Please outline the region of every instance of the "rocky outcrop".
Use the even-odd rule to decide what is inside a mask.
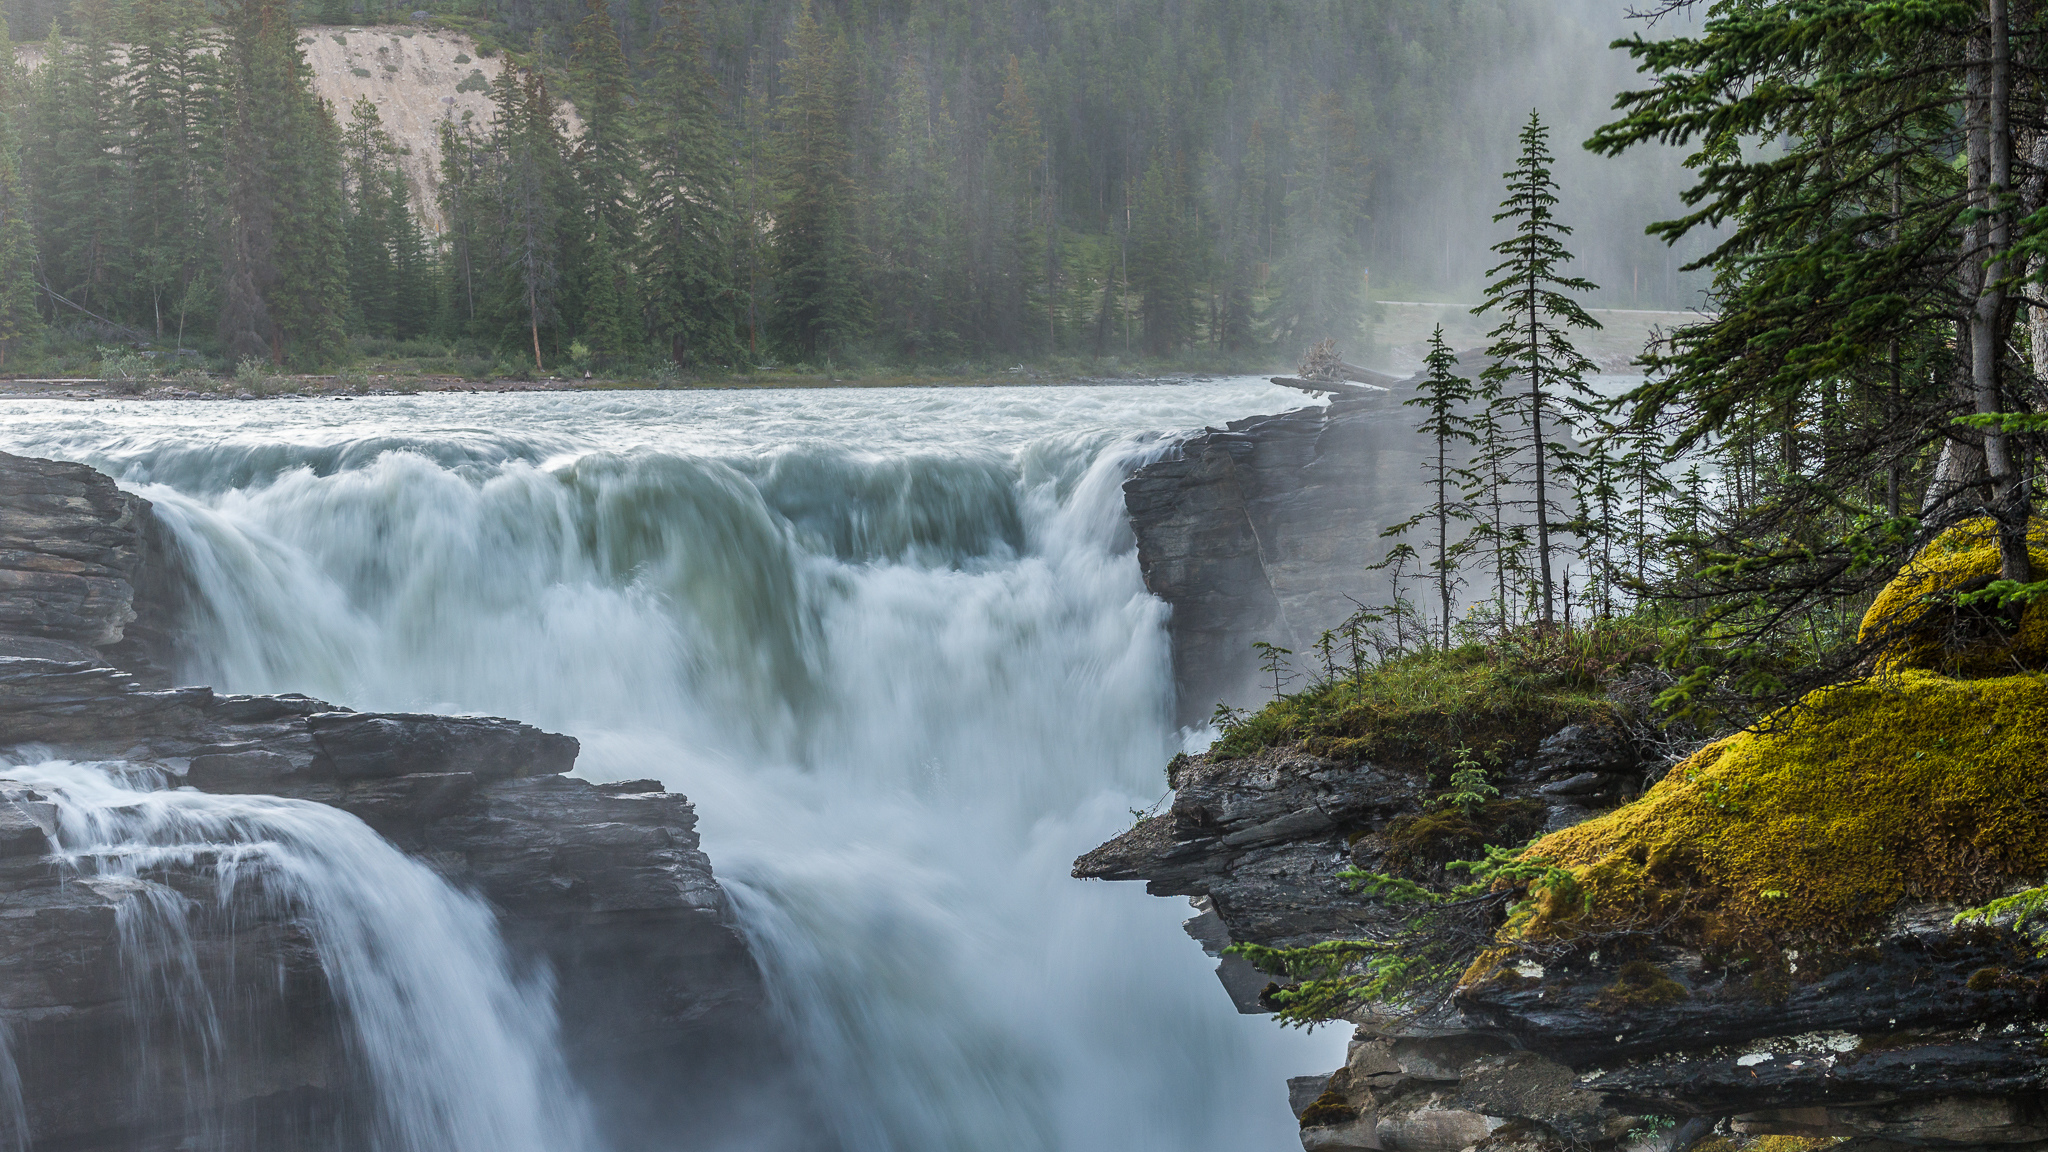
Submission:
[[[1293,650],[1296,669],[1307,669],[1316,640],[1363,608],[1387,605],[1396,593],[1389,572],[1377,568],[1391,548],[1383,530],[1410,518],[1430,500],[1424,464],[1434,444],[1415,430],[1419,415],[1404,403],[1415,396],[1419,377],[1336,393],[1326,405],[1240,420],[1184,437],[1163,457],[1136,470],[1123,487],[1146,587],[1174,608],[1169,627],[1180,723],[1204,722],[1218,702],[1251,707],[1271,697],[1270,677],[1262,677],[1251,644],[1261,640]],[[1476,374],[1477,353],[1465,353],[1466,375]],[[1292,379],[1274,383],[1312,388]]]
[[[1240,706],[1262,702],[1271,692],[1260,686],[1251,644],[1262,639],[1305,655],[1321,631],[1340,625],[1359,605],[1386,602],[1384,574],[1367,570],[1385,556],[1384,527],[1410,517],[1421,501],[1421,440],[1413,433],[1413,413],[1400,408],[1406,387],[1381,395],[1334,399],[1328,405],[1241,420],[1185,438],[1172,453],[1135,471],[1123,488],[1146,586],[1174,608],[1170,624],[1176,692],[1183,724],[1204,720],[1218,701]]]
[[[505,719],[355,712],[302,696],[227,696],[203,687],[158,687],[157,667],[132,646],[140,588],[163,581],[146,505],[87,468],[0,456],[0,746],[14,759],[120,760],[165,772],[174,786],[317,801],[355,816],[495,909],[503,935],[525,965],[552,971],[564,1045],[615,1146],[635,1150],[686,1124],[706,1130],[764,1109],[780,1124],[805,1106],[782,1083],[788,1060],[767,1020],[763,982],[700,845],[688,800],[652,781],[599,785],[567,776],[577,757],[577,741]],[[169,1004],[139,994],[123,906],[135,897],[130,881],[69,875],[50,857],[51,804],[0,770],[0,1023],[5,1023],[13,1071],[0,1067],[0,1094],[18,1085],[35,1148],[117,1152],[190,1146],[289,1152],[366,1147],[364,1090],[338,1020],[336,1003],[304,927],[286,909],[249,904],[194,921],[189,966],[214,989],[229,1043],[185,1053],[174,1038],[191,1032]],[[169,864],[152,876],[173,888],[210,885],[207,862]],[[139,676],[113,657],[127,653],[144,666]]]
[[[1956,907],[1920,901],[1896,911],[1884,928],[1850,949],[1764,954],[1741,948],[1681,947],[1652,927],[1495,954],[1461,981],[1453,997],[1417,1010],[1357,1009],[1346,1066],[1330,1076],[1290,1084],[1305,1148],[1437,1152],[1672,1146],[1719,1129],[1734,1139],[1767,1134],[1857,1139],[1859,1152],[1909,1148],[2030,1147],[2048,1140],[2048,962],[2032,939],[2001,925],[1955,925]],[[1424,779],[1400,769],[1274,750],[1255,758],[1178,758],[1170,771],[1176,791],[1171,808],[1076,861],[1076,876],[1144,880],[1153,894],[1190,896],[1199,914],[1187,926],[1212,955],[1234,941],[1285,947],[1384,935],[1400,912],[1356,894],[1336,874],[1347,867],[1388,870],[1388,830],[1426,807]],[[1507,801],[1539,806],[1545,828],[1567,827],[1641,789],[1646,768],[1626,731],[1574,724],[1542,741],[1534,755],[1493,778]],[[1276,980],[1229,956],[1218,974],[1242,1011],[1267,1011]]]

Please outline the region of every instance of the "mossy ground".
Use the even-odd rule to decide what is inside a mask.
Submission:
[[[1506,931],[1536,937],[1618,925],[1662,924],[1664,934],[1714,947],[1762,948],[1853,943],[1909,897],[1976,902],[2048,873],[2048,676],[2035,669],[1967,679],[1917,666],[1933,662],[1948,670],[2013,669],[2015,660],[2042,663],[2031,642],[2032,616],[2015,632],[1992,631],[1975,650],[1929,634],[1932,590],[1962,588],[1997,572],[1996,547],[1960,534],[1937,541],[1874,604],[1863,628],[1894,638],[1896,645],[1878,661],[1884,675],[1818,690],[1768,723],[1714,743],[1681,763],[1637,802],[1537,841],[1529,853],[1574,873],[1578,892],[1544,891]]]
[[[1954,676],[1989,676],[2048,667],[2048,602],[2028,603],[2017,621],[1991,606],[1957,607],[1954,597],[1988,586],[1999,574],[1998,540],[1991,520],[1979,518],[1946,530],[1911,561],[1874,601],[1859,630],[1859,639],[1886,645],[1877,665],[1881,673],[1923,668]],[[2048,527],[2038,525],[2032,530],[2029,550],[2036,575],[2048,572]]]
[[[1443,767],[1460,747],[1471,749],[1489,769],[1528,753],[1539,739],[1567,724],[1601,717],[1612,711],[1604,685],[1621,670],[1653,658],[1659,643],[1656,628],[1641,622],[1616,620],[1565,630],[1521,629],[1494,643],[1419,652],[1275,700],[1225,733],[1214,749],[1219,757],[1250,756],[1265,748],[1293,746],[1329,759]]]

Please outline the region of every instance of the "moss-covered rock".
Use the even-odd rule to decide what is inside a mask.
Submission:
[[[2048,603],[2030,603],[2015,625],[2006,615],[1991,608],[1958,608],[1956,596],[1983,588],[1999,577],[1999,545],[1993,521],[1979,518],[1949,529],[1924,548],[1878,596],[1861,621],[1858,640],[1883,644],[1877,666],[1880,674],[1921,669],[1957,676],[1988,676],[2048,668]],[[2036,526],[2031,535],[2029,549],[2036,573],[2048,573],[2048,526]]]
[[[1540,900],[1515,930],[1537,935],[1583,917],[1629,923],[1666,922],[1677,936],[1712,945],[1786,944],[1806,939],[1844,941],[1872,927],[1908,897],[1976,901],[2048,871],[2048,678],[2036,673],[1967,681],[1914,670],[1821,690],[1765,727],[1718,741],[1681,763],[1639,801],[1538,841],[1531,853],[1574,873],[1582,900]]]

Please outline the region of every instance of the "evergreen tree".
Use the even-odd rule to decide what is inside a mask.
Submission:
[[[741,248],[751,227],[740,208],[734,175],[736,160],[734,142],[721,117],[716,82],[707,69],[692,0],[666,0],[649,52],[647,77],[642,90],[643,117],[638,138],[641,180],[639,199],[645,224],[640,263],[646,297],[646,324],[673,364],[738,364],[744,355],[739,339],[747,294],[740,273]]]
[[[542,334],[544,329],[559,345],[560,289],[565,225],[577,227],[573,207],[579,194],[565,159],[565,145],[554,117],[555,103],[537,69],[514,76],[508,68],[493,91],[499,109],[492,144],[498,155],[496,170],[500,261],[493,309],[504,337],[522,340],[530,348],[536,371],[545,371]]]
[[[0,19],[0,367],[4,367],[9,350],[42,326],[38,305],[40,295],[34,280],[34,235],[29,216],[29,196],[20,174],[20,145],[14,125],[14,91],[18,83],[12,43],[4,21]]]
[[[81,34],[77,43],[66,42],[52,24],[35,125],[40,145],[34,169],[36,217],[43,222],[40,239],[45,273],[51,287],[72,307],[98,317],[116,310],[118,293],[129,279],[125,213],[131,172],[126,147],[133,135],[126,79],[114,41],[115,12],[108,0],[83,0],[76,12]]]
[[[344,211],[340,132],[329,108],[314,95],[287,10],[279,0],[241,0],[228,14],[222,65],[227,92],[224,162],[228,222],[223,239],[221,335],[231,357],[267,357],[274,362],[318,363],[337,357],[342,349],[346,309]]]
[[[865,331],[868,311],[861,289],[861,269],[854,228],[854,188],[850,170],[846,49],[843,40],[828,41],[808,0],[803,0],[788,46],[792,55],[781,64],[785,95],[779,109],[780,124],[776,139],[780,197],[774,215],[773,258],[776,297],[773,326],[781,341],[805,360],[834,352]]]
[[[574,307],[570,322],[601,361],[616,361],[638,345],[639,319],[633,315],[633,300],[639,295],[631,262],[621,257],[635,250],[640,218],[631,193],[640,176],[629,110],[631,77],[607,0],[589,0],[588,14],[576,27],[568,71],[583,131],[573,150],[571,165],[583,196],[583,230],[570,249]]]
[[[1716,226],[1714,314],[1680,331],[1646,363],[1655,371],[1631,397],[1634,427],[1675,426],[1678,451],[1708,446],[1721,457],[1728,513],[1686,549],[1720,554],[1660,591],[1688,607],[1696,656],[1738,690],[1771,703],[1850,670],[1868,653],[1846,640],[1791,678],[1774,658],[1785,631],[1816,638],[1842,605],[1884,583],[1935,533],[1960,519],[1989,514],[2000,526],[2002,587],[2023,591],[2033,575],[2026,546],[2040,425],[2030,415],[2048,396],[2021,354],[2015,293],[2026,263],[2048,250],[2042,160],[2020,144],[2048,133],[2048,99],[2021,74],[2047,26],[2040,11],[1995,1],[1885,6],[1878,20],[1859,6],[1764,1],[1714,9],[1698,34],[1626,44],[1653,79],[1620,101],[1627,113],[1588,144],[1611,155],[1649,141],[1693,148],[1687,213],[1653,230],[1670,241]]]
[[[1364,217],[1369,172],[1355,122],[1336,93],[1323,93],[1306,103],[1290,139],[1294,162],[1286,195],[1287,247],[1280,264],[1281,292],[1294,341],[1304,347],[1324,338],[1347,342],[1359,332],[1363,283],[1359,233]]]
[[[1184,215],[1184,196],[1178,169],[1155,152],[1146,169],[1134,207],[1129,261],[1131,286],[1139,294],[1144,336],[1143,349],[1151,355],[1168,355],[1185,346],[1193,337],[1194,322],[1192,288],[1196,280],[1190,230]]]
[[[1480,377],[1500,395],[1518,387],[1522,395],[1519,407],[1531,456],[1529,472],[1543,624],[1555,621],[1554,581],[1551,531],[1553,515],[1551,472],[1572,450],[1562,442],[1545,439],[1569,430],[1560,426],[1565,409],[1583,410],[1594,394],[1583,378],[1596,367],[1571,344],[1567,329],[1600,327],[1568,293],[1597,290],[1589,281],[1563,274],[1563,266],[1573,259],[1560,240],[1572,232],[1554,216],[1557,186],[1551,175],[1548,130],[1534,111],[1520,136],[1521,151],[1516,168],[1505,175],[1510,191],[1494,221],[1513,223],[1513,235],[1492,247],[1502,260],[1486,273],[1492,280],[1476,313],[1500,312],[1503,322],[1490,332],[1489,364]]]
[[[874,292],[881,329],[897,339],[899,352],[912,360],[952,350],[957,343],[956,304],[964,290],[956,275],[964,263],[946,146],[953,130],[942,109],[935,115],[923,68],[914,57],[906,57],[899,70],[887,129],[889,137],[876,198]]]
[[[220,97],[216,60],[203,30],[204,10],[189,0],[138,0],[135,9],[135,37],[130,52],[133,122],[131,199],[128,207],[127,246],[133,260],[137,304],[159,339],[173,333],[181,348],[188,315],[208,302],[218,268],[215,233],[220,224],[208,183],[217,171],[220,154],[216,118]]]
[[[343,138],[350,199],[345,230],[351,329],[361,332],[388,332],[398,317],[397,282],[390,173],[396,149],[373,102],[360,96],[350,109],[350,121]]]
[[[1433,574],[1438,593],[1441,646],[1450,648],[1458,559],[1473,546],[1470,539],[1452,541],[1451,523],[1472,520],[1473,513],[1458,489],[1466,450],[1479,443],[1474,421],[1465,412],[1476,396],[1471,380],[1454,374],[1458,359],[1444,341],[1442,327],[1438,325],[1431,336],[1424,375],[1416,395],[1403,403],[1420,408],[1425,416],[1415,431],[1430,438],[1434,451],[1425,461],[1426,480],[1434,494],[1431,505],[1409,520],[1382,533],[1395,536],[1424,523],[1433,530],[1433,557],[1426,566]]]

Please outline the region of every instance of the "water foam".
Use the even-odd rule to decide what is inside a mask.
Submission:
[[[1121,479],[1162,442],[1155,433],[1299,403],[1260,381],[1189,387],[580,397],[442,397],[345,404],[152,406],[114,436],[90,419],[14,425],[16,443],[98,462],[156,501],[196,579],[194,677],[236,691],[297,690],[366,708],[464,710],[510,715],[582,738],[581,773],[600,779],[656,776],[698,802],[706,846],[737,901],[838,1143],[852,1152],[1030,1152],[1037,1149],[1232,1150],[1292,1142],[1281,1079],[1338,1063],[1343,1037],[1287,1035],[1231,1011],[1201,953],[1176,927],[1186,910],[1129,886],[1083,885],[1066,877],[1072,857],[1122,828],[1164,789],[1159,767],[1179,744],[1171,726],[1164,606],[1144,591],[1121,510]]]

